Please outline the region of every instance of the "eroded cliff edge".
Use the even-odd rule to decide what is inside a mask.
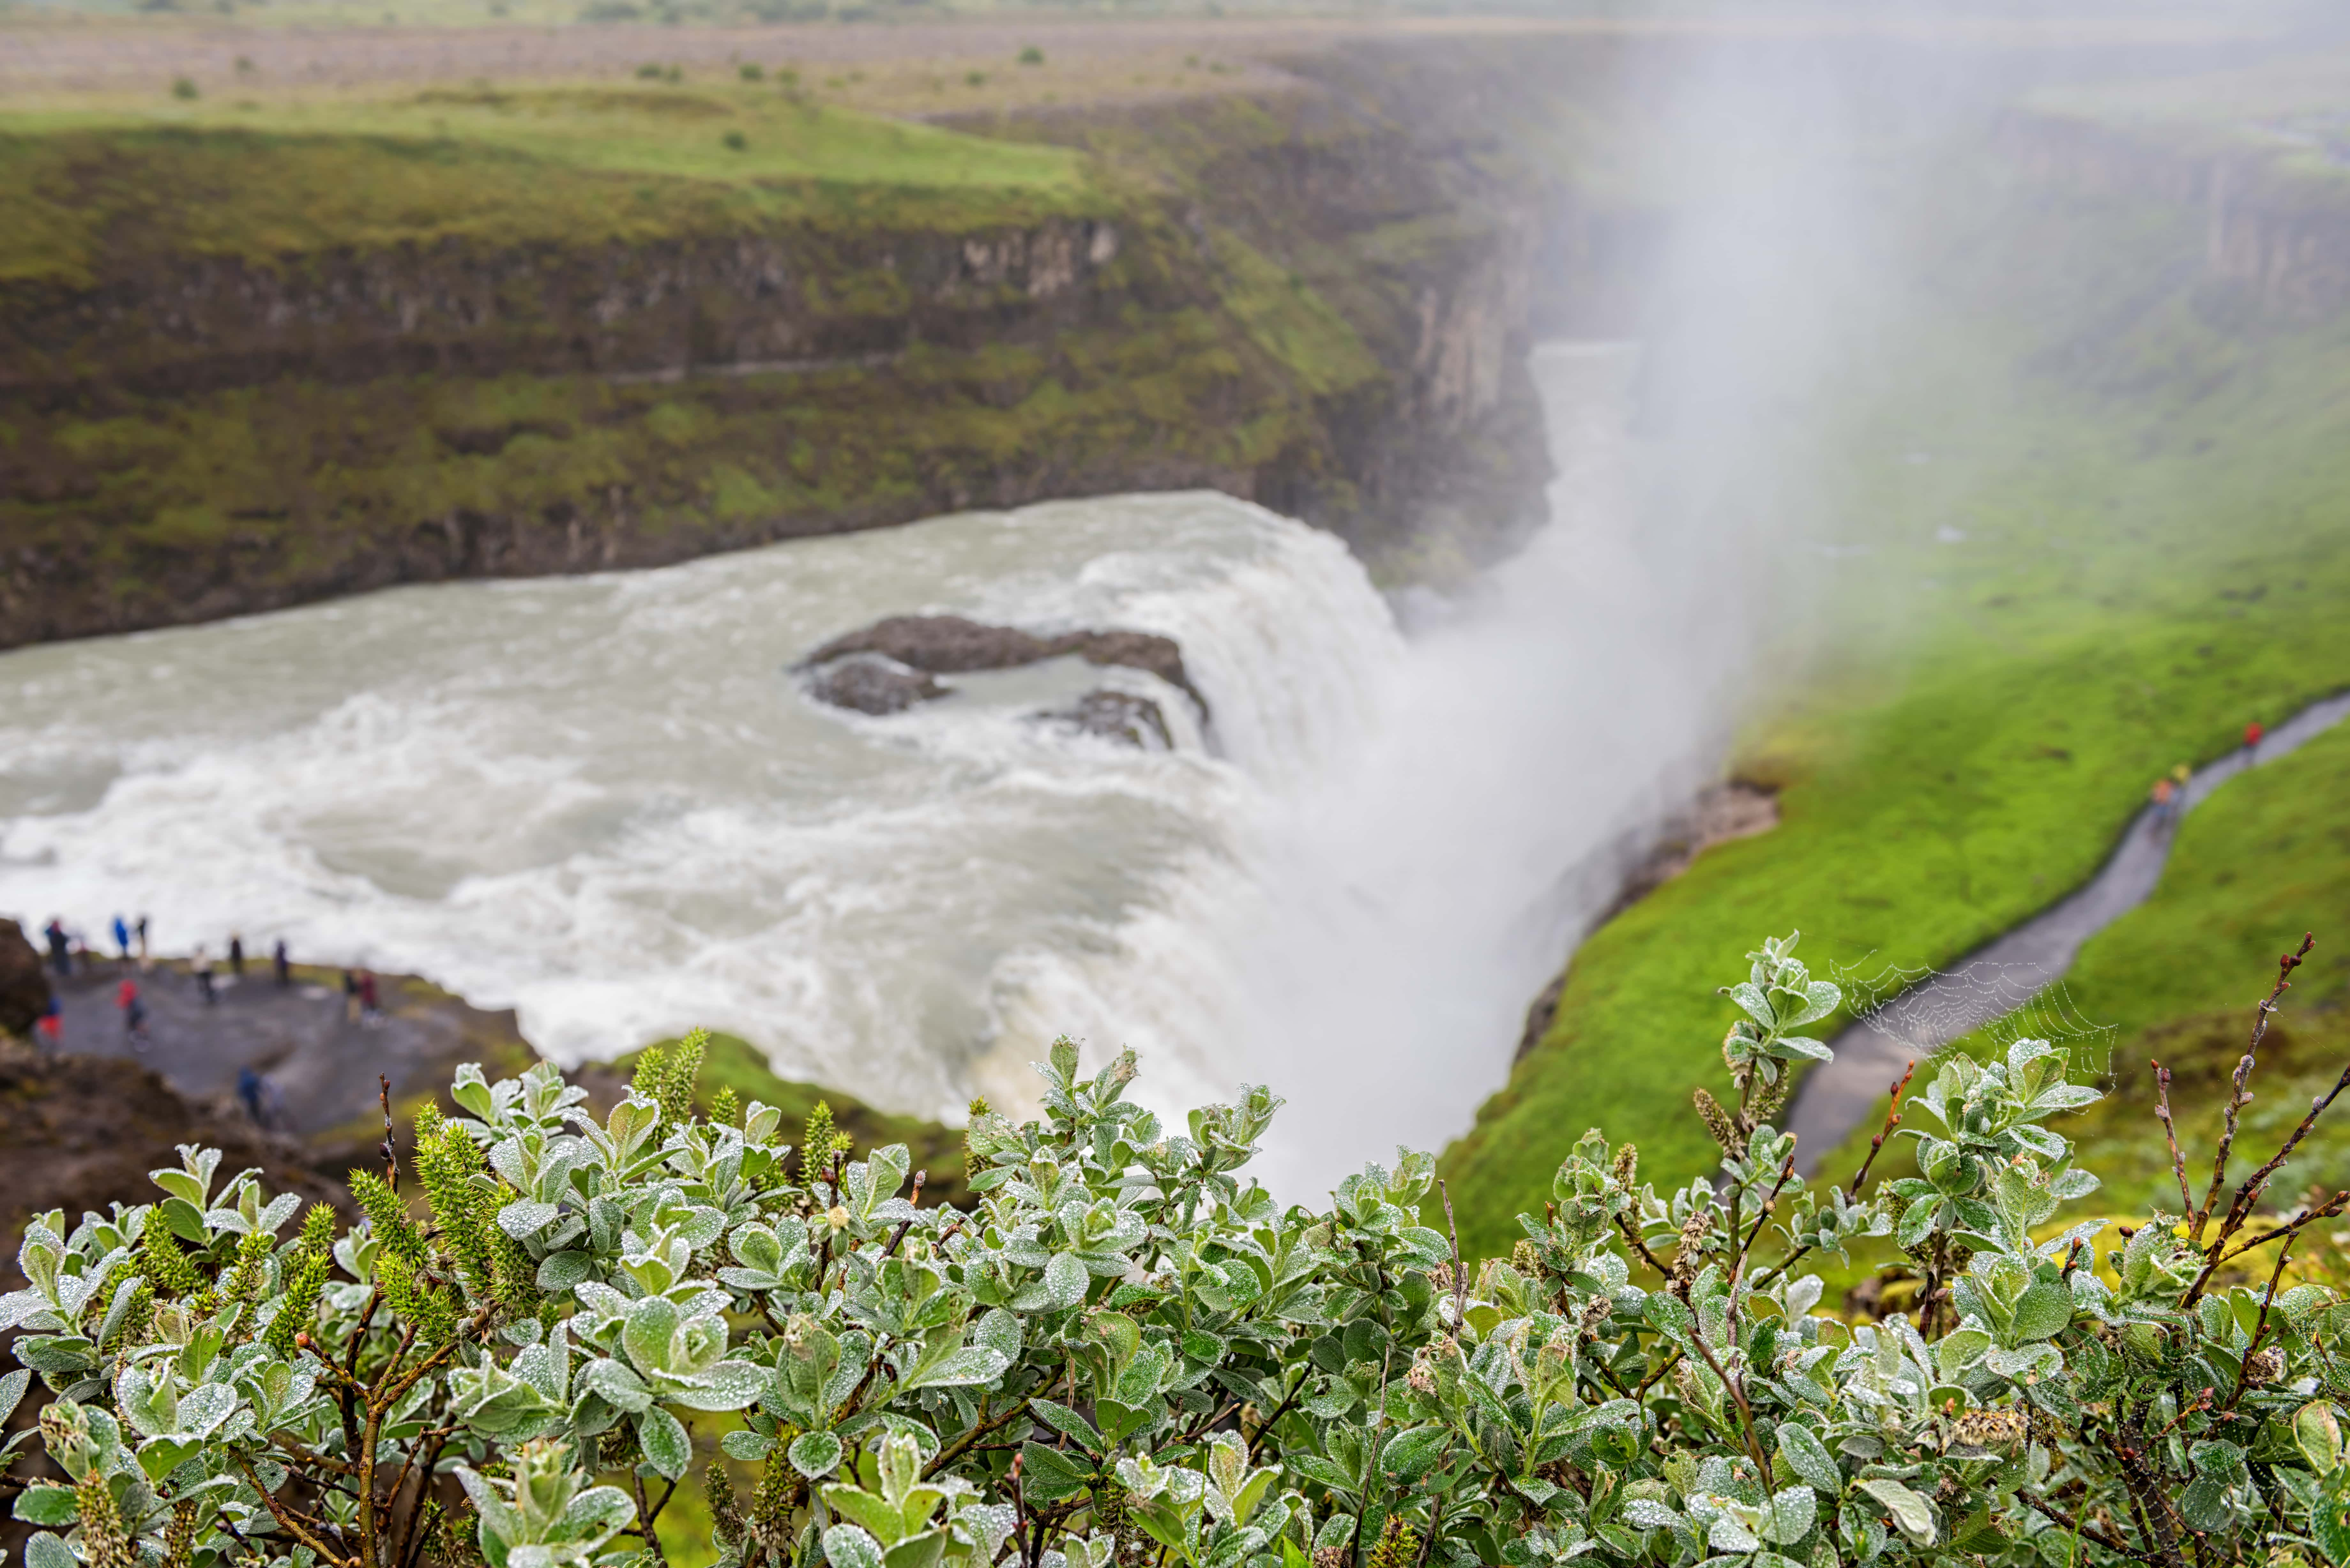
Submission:
[[[1462,72],[1523,97],[1505,51],[1467,49],[1441,67],[1368,46],[1295,61],[1295,89],[965,127],[986,136],[1080,149],[1087,176],[1069,192],[807,188],[778,196],[621,180],[353,137],[94,130],[0,139],[0,169],[34,213],[73,210],[62,241],[0,275],[0,647],[213,618],[406,582],[631,567],[966,508],[1132,489],[1214,486],[1334,529],[1389,576],[1452,570],[1498,554],[1539,516],[1547,466],[1524,356],[1539,255],[1556,259],[1555,190],[1500,146],[1496,118],[1461,112]],[[483,222],[338,234],[240,213],[328,179],[375,179],[385,160],[426,208],[439,180],[520,182],[530,197]],[[587,221],[546,223],[551,188]]]

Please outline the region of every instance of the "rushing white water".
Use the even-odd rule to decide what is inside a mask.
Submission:
[[[1503,1078],[1524,1002],[1607,896],[1621,838],[1697,780],[1713,744],[1690,601],[1630,499],[1627,350],[1555,348],[1536,356],[1560,468],[1553,524],[1482,588],[1408,642],[1360,568],[1335,538],[1219,494],[1110,497],[807,541],[632,575],[409,588],[228,623],[22,650],[0,658],[0,910],[99,929],[116,912],[151,911],[165,949],[286,936],[298,956],[425,973],[483,1005],[515,1005],[527,1036],[558,1058],[607,1055],[701,1022],[757,1041],[784,1070],[908,1109],[951,1116],[974,1089],[1015,1105],[1034,1099],[1025,1065],[1056,1033],[1145,1053],[1148,1097],[1175,1106],[1267,1080],[1293,1101],[1272,1174],[1301,1194],[1399,1140],[1440,1145]],[[956,698],[879,720],[810,703],[787,668],[823,639],[884,615],[926,609],[1029,628],[1129,627],[1174,636],[1214,715],[1203,736],[1182,696],[1136,672],[1055,667],[962,680]],[[1145,753],[1031,722],[1037,710],[1103,683],[1153,695],[1180,731],[1174,752]]]
[[[1623,345],[1554,345],[1534,356],[1555,466],[1548,525],[1470,598],[1417,634],[1352,764],[1274,803],[1272,850],[1253,885],[1263,891],[1243,962],[1249,1072],[1290,1096],[1284,1138],[1269,1152],[1275,1187],[1309,1191],[1398,1144],[1433,1148],[1467,1127],[1477,1105],[1505,1080],[1528,1002],[1617,891],[1649,828],[1712,776],[1742,618],[1721,601],[1738,588],[1729,555],[1683,533],[1706,520],[1653,502],[1642,454],[1628,432],[1636,352]]]

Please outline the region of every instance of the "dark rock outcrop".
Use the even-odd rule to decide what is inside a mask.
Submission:
[[[1645,851],[1626,873],[1616,898],[1592,926],[1595,930],[1688,869],[1702,853],[1718,845],[1771,831],[1780,820],[1776,791],[1764,785],[1734,780],[1701,792],[1686,808],[1665,820]],[[1513,1061],[1529,1055],[1550,1029],[1562,999],[1568,970],[1564,965],[1529,1006]]]
[[[47,1009],[50,991],[40,956],[15,919],[0,919],[0,1034],[28,1034]]]
[[[190,1142],[224,1150],[226,1171],[259,1167],[269,1188],[347,1206],[348,1195],[312,1168],[310,1151],[293,1139],[263,1132],[225,1100],[192,1099],[144,1064],[120,1057],[45,1056],[26,1046],[0,1043],[0,1249],[12,1260],[26,1220],[52,1209],[64,1209],[69,1226],[88,1209],[103,1212],[109,1202],[152,1202],[157,1195],[147,1172],[181,1164],[175,1146]]]
[[[897,713],[915,704],[948,695],[950,690],[927,674],[881,654],[852,653],[814,666],[808,672],[808,694],[826,703],[877,716]]]
[[[1085,693],[1070,707],[1039,713],[1036,719],[1073,732],[1115,741],[1146,751],[1167,751],[1174,749],[1171,735],[1159,705],[1148,698],[1109,689],[1098,689]]]
[[[812,689],[829,701],[822,687],[833,683],[828,667],[858,656],[879,656],[910,670],[936,675],[1014,668],[1058,657],[1076,656],[1094,665],[1131,667],[1152,674],[1190,696],[1203,722],[1211,716],[1209,704],[1189,678],[1179,644],[1165,636],[1124,629],[1078,630],[1044,637],[1014,628],[990,626],[955,615],[891,617],[831,640],[812,652],[801,666],[811,672]]]

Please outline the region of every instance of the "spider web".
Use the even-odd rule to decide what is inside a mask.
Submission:
[[[2075,1060],[2093,1072],[2104,1073],[2117,1028],[2090,1020],[2075,1007],[2062,980],[2038,965],[1977,961],[1948,971],[1886,964],[1871,969],[1866,959],[1856,964],[1833,966],[1830,978],[1844,990],[1853,1023],[1847,1035],[1863,1033],[1924,1061],[1968,1035],[1980,1034],[2002,1048],[2021,1039],[2040,1039],[2076,1050]]]

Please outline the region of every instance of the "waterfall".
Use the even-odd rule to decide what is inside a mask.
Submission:
[[[606,1057],[700,1023],[750,1038],[782,1071],[910,1111],[954,1118],[973,1091],[1014,1110],[1035,1104],[1029,1063],[1065,1033],[1098,1062],[1129,1044],[1145,1054],[1144,1099],[1171,1110],[1265,1081],[1291,1099],[1266,1167],[1282,1190],[1305,1196],[1398,1141],[1438,1147],[1503,1079],[1523,1005],[1614,890],[1627,838],[1687,794],[1714,756],[1705,599],[1672,536],[1637,525],[1627,349],[1584,346],[1537,354],[1559,473],[1549,527],[1457,603],[1416,602],[1412,638],[1336,538],[1219,493],[1112,496],[790,543],[644,573],[410,587],[219,624],[30,649],[0,657],[0,909],[99,929],[116,911],[151,913],[163,951],[286,938],[296,958],[424,974],[481,1006],[515,1006],[527,1038],[558,1060]],[[1175,638],[1211,716],[1149,674],[1066,662],[959,678],[950,699],[870,719],[813,701],[791,668],[822,641],[887,615],[939,611],[1040,631],[1121,627]],[[1034,722],[1037,711],[1105,683],[1158,701],[1177,743],[1147,752]]]
[[[1157,1076],[1199,1098],[1222,1090],[1194,1021],[1232,1011],[1211,975],[1180,976],[1181,927],[1214,909],[1237,871],[1232,831],[1256,800],[1324,775],[1363,725],[1404,648],[1386,606],[1338,539],[1226,496],[1111,496],[788,544],[640,574],[410,587],[237,621],[19,650],[0,659],[0,908],[100,929],[115,911],[151,911],[164,950],[286,937],[297,958],[423,973],[482,1006],[515,1006],[527,1038],[560,1060],[609,1055],[699,1023],[738,1033],[765,1047],[780,1070],[922,1114],[955,1114],[998,1055],[1028,1061],[1059,1031],[1144,1045]],[[950,612],[1042,631],[1117,626],[1174,636],[1214,715],[1202,730],[1183,695],[1135,670],[1050,667],[956,679],[957,695],[903,714],[870,719],[813,703],[789,668],[827,638],[891,613]],[[1035,711],[1101,684],[1154,698],[1176,731],[1176,750],[1151,753],[1031,722]]]

